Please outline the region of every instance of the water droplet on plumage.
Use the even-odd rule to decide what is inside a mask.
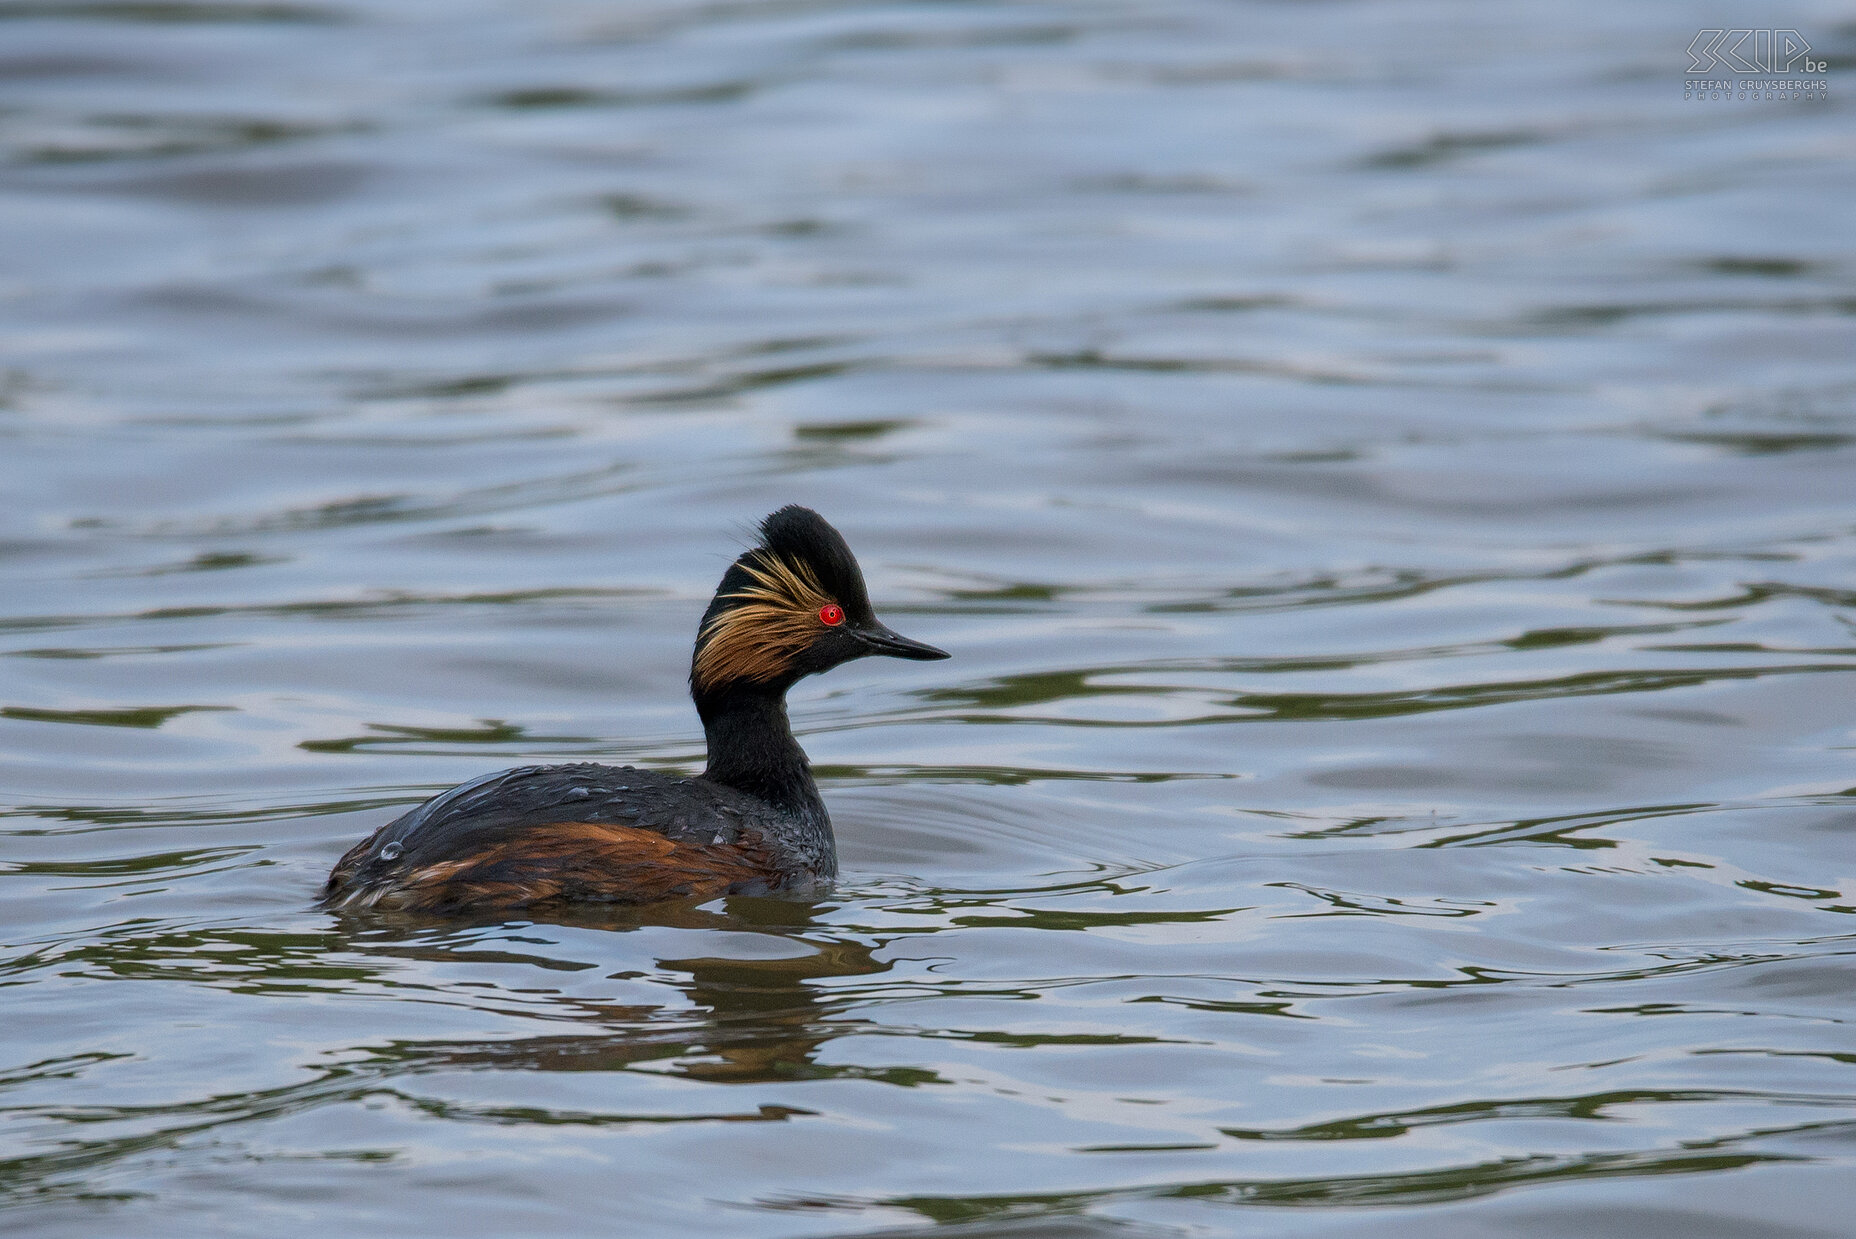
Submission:
[[[379,855],[380,859],[390,861],[397,859],[402,853],[402,845],[398,842],[390,842],[381,848]]]

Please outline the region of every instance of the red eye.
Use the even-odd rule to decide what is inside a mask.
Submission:
[[[819,610],[819,617],[822,623],[828,626],[838,626],[844,622],[845,616],[841,607],[836,604],[827,604]]]

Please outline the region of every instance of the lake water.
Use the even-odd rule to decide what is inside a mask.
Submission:
[[[1839,1236],[1856,1205],[1856,29],[1843,5],[1317,3],[446,0],[7,0],[0,25],[0,1229],[17,1236],[959,1236]],[[703,753],[684,682],[696,617],[752,522],[788,501],[816,506],[859,550],[882,615],[954,660],[860,663],[799,687],[792,708],[838,824],[845,880],[817,902],[742,899],[559,921],[341,921],[313,904],[326,869],[351,842],[440,787],[521,762],[599,759],[693,772]],[[1795,27],[1830,64],[1828,100],[1683,99],[1687,50],[1702,22]]]

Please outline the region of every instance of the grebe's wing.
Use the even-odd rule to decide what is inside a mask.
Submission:
[[[330,875],[324,900],[334,908],[442,909],[456,907],[510,908],[553,899],[638,903],[766,889],[773,865],[761,842],[770,810],[754,798],[714,783],[629,767],[578,764],[525,767],[489,774],[446,791],[392,821],[344,855]]]

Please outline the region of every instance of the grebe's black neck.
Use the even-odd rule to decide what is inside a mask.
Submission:
[[[704,726],[708,753],[706,779],[751,794],[778,808],[815,820],[828,829],[828,819],[805,754],[790,730],[783,687],[735,683],[718,692],[695,694],[696,705]]]

